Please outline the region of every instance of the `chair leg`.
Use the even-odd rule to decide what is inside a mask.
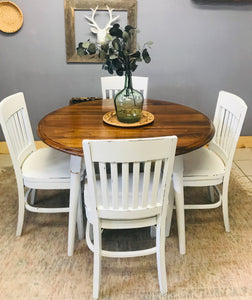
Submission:
[[[170,233],[171,224],[173,212],[174,204],[175,200],[174,195],[174,189],[172,185],[171,184],[169,194],[168,198],[169,198],[168,202],[167,213],[166,219],[165,232],[165,236],[168,237],[169,237]],[[156,226],[151,226],[150,231],[151,238],[157,237],[156,236]]]
[[[157,254],[156,252],[157,258],[157,263],[158,275],[160,290],[163,295],[167,294],[167,283],[166,272],[165,253],[165,229],[163,225],[166,225],[164,224],[160,224],[160,221],[157,226],[156,236],[156,240]]]
[[[94,247],[94,254],[93,273],[93,297],[94,299],[98,299],[99,295],[100,284],[101,270],[101,249],[102,245],[101,234],[101,230],[99,220],[97,224],[93,224]]]
[[[77,226],[78,236],[79,240],[83,240],[84,238],[84,228],[83,211],[82,198],[81,194],[81,190],[80,189],[79,202],[78,200],[77,217]]]
[[[16,236],[21,236],[22,232],[24,219],[25,209],[25,200],[24,191],[24,187],[22,183],[18,183],[18,197],[19,201],[18,208],[18,219],[17,223]]]
[[[173,211],[175,198],[174,197],[174,189],[172,184],[171,184],[169,193],[168,208],[166,220],[165,231],[165,235],[167,238],[170,234],[170,232],[172,217]]]
[[[183,176],[183,157],[184,156],[180,155],[175,157],[175,160],[173,174],[173,183],[175,199],[176,210],[177,222],[178,232],[179,246],[179,250],[182,255],[186,253],[186,249],[185,230],[185,216],[184,209],[185,211],[184,202],[184,197]]]
[[[155,238],[156,236],[156,226],[151,226],[150,229],[150,236],[151,238]]]
[[[31,192],[30,201],[31,205],[34,205],[35,204],[35,200],[37,195],[37,190],[36,189],[32,189]]]
[[[228,211],[228,186],[229,180],[225,180],[225,178],[224,178],[222,190],[222,208],[224,223],[225,230],[226,232],[230,232],[229,216]]]
[[[208,186],[208,191],[209,197],[211,202],[214,203],[214,187],[212,186]]]

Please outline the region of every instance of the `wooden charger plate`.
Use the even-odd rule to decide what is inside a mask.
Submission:
[[[23,14],[19,7],[14,3],[10,1],[0,1],[0,31],[7,33],[13,33],[17,31],[22,27],[23,21]]]
[[[154,115],[151,113],[146,111],[142,111],[142,115],[140,121],[132,123],[125,123],[118,121],[115,111],[110,111],[103,116],[103,121],[108,124],[114,126],[119,127],[123,127],[127,128],[132,127],[137,127],[144,126],[153,122],[154,120]]]

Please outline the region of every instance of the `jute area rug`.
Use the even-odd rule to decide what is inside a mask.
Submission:
[[[159,291],[155,255],[137,258],[124,259],[102,258],[102,275],[100,295],[100,299],[142,299],[252,299],[252,252],[251,244],[252,234],[251,213],[252,187],[251,182],[236,169],[232,169],[229,195],[230,203],[229,207],[231,227],[231,233],[225,233],[223,224],[221,208],[209,211],[186,211],[186,236],[187,250],[186,255],[180,255],[178,249],[176,218],[175,213],[172,222],[171,236],[166,239],[166,261],[168,284],[168,294],[162,297]],[[17,216],[17,192],[13,169],[9,166],[1,170],[0,219],[0,300],[24,299],[31,300],[59,299],[69,300],[92,299],[93,254],[87,247],[85,241],[80,241],[76,238],[74,257],[67,257],[67,234],[68,218],[67,214],[50,215],[38,214],[26,212],[23,234],[19,239],[15,236]],[[104,247],[117,249],[134,248],[139,248],[144,244],[152,244],[153,240],[149,237],[149,229],[114,231],[104,232]],[[38,201],[67,201],[69,195],[63,191],[54,192],[44,191],[38,194]],[[207,196],[207,191],[203,189],[186,189],[186,199],[197,199]]]

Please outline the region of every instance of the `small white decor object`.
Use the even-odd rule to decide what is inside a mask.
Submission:
[[[85,16],[85,18],[91,23],[87,23],[91,26],[90,28],[91,32],[97,34],[97,43],[101,44],[105,42],[105,38],[109,30],[112,26],[112,23],[117,20],[120,16],[119,15],[113,18],[112,15],[112,11],[115,9],[111,9],[107,6],[106,5],[109,15],[109,21],[105,27],[104,28],[100,28],[94,19],[98,6],[94,9],[90,8],[92,12],[92,17]]]

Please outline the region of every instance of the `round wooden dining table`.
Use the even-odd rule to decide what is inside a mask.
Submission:
[[[76,213],[79,190],[81,164],[81,160],[83,156],[82,139],[117,139],[144,138],[175,135],[178,137],[176,156],[173,175],[173,182],[175,194],[175,201],[177,217],[180,221],[178,224],[179,247],[181,255],[185,253],[184,195],[183,190],[183,155],[181,155],[202,147],[210,141],[214,134],[214,127],[211,120],[204,114],[192,108],[182,105],[166,101],[148,99],[144,105],[143,109],[153,114],[154,118],[153,122],[147,125],[138,127],[117,127],[106,124],[103,120],[104,114],[114,110],[113,100],[109,99],[101,100],[89,101],[67,106],[54,111],[48,114],[40,120],[37,128],[37,132],[42,141],[51,147],[70,154],[71,156],[70,165],[71,177],[70,200],[70,205]],[[75,232],[75,228],[76,224],[70,224],[76,215],[72,217],[69,213],[69,231]],[[74,247],[74,241],[68,241],[68,255],[72,256]]]
[[[143,138],[173,135],[177,135],[178,139],[177,150],[177,155],[189,152],[201,147],[209,142],[213,136],[214,132],[214,128],[210,119],[200,112],[189,107],[165,101],[155,100],[148,100],[143,109],[154,114],[154,122],[146,126],[129,128],[111,126],[103,122],[103,114],[114,109],[112,100],[94,100],[64,107],[52,112],[47,115],[39,122],[37,131],[39,136],[45,143],[54,148],[74,155],[83,156],[82,139],[108,139],[131,138]]]

